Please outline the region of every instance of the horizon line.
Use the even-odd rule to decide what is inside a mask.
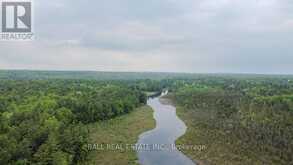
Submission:
[[[0,68],[0,71],[24,71],[43,72],[96,72],[115,73],[154,73],[173,74],[208,74],[219,75],[223,74],[232,75],[278,75],[289,76],[293,76],[293,73],[260,73],[242,72],[185,72],[167,71],[122,71],[104,70],[78,70],[54,69],[4,69]]]

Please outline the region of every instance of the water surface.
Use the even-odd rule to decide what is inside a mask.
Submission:
[[[183,121],[178,118],[176,114],[176,110],[175,106],[162,104],[159,100],[159,98],[148,99],[147,104],[154,109],[154,117],[156,121],[156,128],[150,131],[141,134],[137,143],[139,147],[138,152],[139,163],[143,165],[196,165],[192,161],[181,152],[177,150],[174,146],[176,139],[183,135],[186,130],[186,126]]]

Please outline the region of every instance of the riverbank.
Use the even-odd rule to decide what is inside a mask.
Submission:
[[[129,165],[138,164],[136,151],[130,149],[124,151],[126,144],[135,144],[137,141],[140,134],[155,127],[155,121],[153,118],[153,110],[148,106],[144,106],[139,108],[138,108],[129,114],[124,115],[110,120],[97,123],[90,125],[91,138],[91,148],[95,150],[91,151],[89,156],[90,160],[88,164],[92,164],[107,165],[112,164]],[[110,143],[111,147],[107,147]],[[119,143],[121,145],[115,145]]]
[[[194,162],[187,157],[181,152],[175,148],[174,149],[176,139],[183,135],[186,130],[186,126],[182,120],[180,120],[176,114],[176,108],[171,105],[164,105],[160,100],[161,97],[152,98],[148,99],[147,103],[154,111],[154,117],[156,121],[156,128],[149,131],[145,132],[139,136],[138,145],[145,146],[138,151],[139,163],[145,165],[189,165],[194,165]],[[168,93],[167,92],[163,92],[162,96]]]
[[[189,150],[185,149],[179,150],[199,165],[214,165],[218,164],[235,165],[257,164],[261,164],[256,155],[249,151],[242,148],[237,143],[228,143],[232,141],[237,141],[237,139],[230,140],[234,137],[226,136],[226,133],[216,129],[211,129],[207,127],[208,123],[213,122],[213,116],[215,115],[213,111],[201,110],[189,110],[181,106],[176,105],[176,110],[178,117],[184,121],[187,126],[187,132],[176,141],[176,145],[184,145],[205,146],[204,150]],[[172,94],[164,97],[164,102],[167,104],[175,104],[172,98]]]
[[[184,135],[183,135],[179,138],[176,141],[176,145],[185,145],[200,146],[204,146],[206,145],[196,142],[196,140],[192,135],[191,137],[191,133],[194,132],[194,128],[192,126],[192,117],[193,115],[184,110],[182,107],[176,106],[176,105],[170,96],[171,95],[168,95],[161,98],[160,97],[160,101],[162,104],[175,106],[176,108],[176,113],[179,118],[187,125],[187,129]],[[199,160],[199,155],[196,153],[203,152],[203,150],[193,150],[193,151],[186,149],[180,149],[180,151],[184,153],[187,156],[194,162],[198,165],[205,165],[208,163],[204,163],[204,160]]]
[[[182,120],[180,120],[176,114],[176,108],[171,105],[164,105],[160,100],[161,97],[152,98],[148,99],[147,103],[154,111],[154,117],[156,121],[156,128],[152,130],[145,132],[139,136],[138,145],[145,146],[138,151],[139,163],[145,165],[194,165],[194,162],[187,157],[181,152],[174,147],[176,139],[183,135],[186,130],[186,126]],[[162,92],[162,96],[166,95],[167,91],[163,93]],[[147,144],[147,146],[144,145]]]
[[[191,150],[183,150],[181,151],[194,160],[200,160],[195,162],[200,165],[214,165],[218,164],[235,165],[258,164],[262,163],[257,159],[257,155],[253,151],[245,150],[244,147],[236,143],[237,139],[233,137],[227,135],[227,133],[220,130],[212,129],[206,127],[208,122],[213,122],[212,116],[213,116],[212,112],[203,111],[197,110],[188,110],[185,108],[176,105],[177,111],[177,115],[185,122],[188,127],[186,134],[184,135],[176,141],[176,144],[181,144],[202,145],[206,146],[206,149],[201,151]]]

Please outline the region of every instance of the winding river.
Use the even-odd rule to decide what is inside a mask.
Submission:
[[[163,104],[159,101],[159,97],[154,98],[149,98],[147,104],[154,109],[154,117],[156,121],[156,128],[140,135],[137,143],[139,147],[137,152],[138,152],[139,163],[142,165],[195,165],[195,163],[183,154],[183,153],[176,149],[175,144],[176,139],[183,135],[187,128],[183,121],[178,118],[176,114],[176,110],[175,106]],[[166,92],[160,96],[167,94]]]

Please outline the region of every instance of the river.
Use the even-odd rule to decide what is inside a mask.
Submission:
[[[152,98],[148,99],[147,103],[154,111],[154,117],[156,121],[156,125],[155,129],[145,132],[139,136],[139,139],[137,143],[139,147],[138,152],[139,163],[142,165],[195,165],[195,163],[181,152],[175,148],[175,143],[176,139],[177,139],[185,133],[187,127],[182,120],[180,120],[176,114],[176,108],[171,105],[162,104],[159,99],[159,97],[155,97],[157,98]],[[168,94],[165,91],[162,95]]]

